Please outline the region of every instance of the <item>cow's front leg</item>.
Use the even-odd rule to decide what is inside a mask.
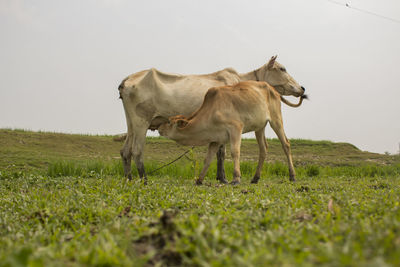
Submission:
[[[197,186],[198,185],[201,185],[207,172],[211,162],[220,145],[221,144],[215,143],[210,143],[208,149],[208,151],[206,157],[204,161],[204,165],[199,177],[196,181]]]
[[[224,164],[225,154],[225,145],[221,145],[217,153],[217,175],[216,179],[221,183],[223,184],[227,184],[228,182],[226,179]]]
[[[289,177],[290,181],[294,182],[296,181],[295,176],[295,171],[292,158],[291,153],[290,143],[286,136],[284,132],[283,125],[281,120],[276,120],[278,121],[271,121],[271,126],[277,135],[282,145],[282,147],[287,157],[289,170]]]

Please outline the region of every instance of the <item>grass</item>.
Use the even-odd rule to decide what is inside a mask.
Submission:
[[[331,167],[327,166],[309,165],[301,166],[296,168],[297,178],[318,177],[328,177],[347,176],[356,178],[369,177],[389,177],[400,176],[400,163],[393,165],[379,166],[373,165],[353,166]],[[112,175],[121,177],[124,175],[121,160],[106,163],[101,161],[76,162],[70,161],[62,161],[51,163],[48,169],[47,175],[51,177],[72,176],[77,176],[84,177]],[[199,166],[195,168],[193,162],[189,160],[183,160],[177,164],[168,166],[158,171],[151,176],[170,176],[192,178],[198,175],[202,165],[196,162]],[[277,176],[283,178],[289,176],[288,171],[287,164],[280,162],[276,162],[268,164],[264,164],[262,172],[265,177]],[[247,177],[254,175],[257,163],[246,161],[241,163],[241,168],[242,176]],[[161,165],[155,162],[145,163],[145,168],[149,173],[159,168]],[[211,179],[216,176],[217,170],[215,161],[210,167],[207,176]],[[228,178],[232,178],[233,166],[233,162],[226,162],[225,167]],[[138,175],[137,170],[132,167],[134,176]],[[4,172],[3,176],[7,175]]]
[[[18,178],[1,178],[0,223],[0,260],[2,266],[11,266],[18,262],[39,266],[66,265],[94,265],[109,266],[150,264],[211,266],[310,265],[367,265],[400,264],[400,182],[399,177],[384,178],[318,177],[303,178],[297,183],[290,183],[278,176],[264,179],[257,185],[251,185],[246,177],[240,186],[221,186],[210,180],[206,186],[195,186],[192,179],[169,176],[152,176],[149,185],[144,187],[138,180],[128,183],[116,176],[70,177],[54,177],[29,175]]]
[[[204,149],[196,150],[186,158],[151,175],[147,187],[137,177],[130,183],[123,178],[118,152],[121,144],[112,142],[110,136],[86,136],[6,130],[0,130],[0,266],[154,266],[333,266],[400,266],[400,165],[398,157],[360,151],[352,145],[324,141],[292,140],[298,182],[290,184],[280,145],[276,140],[269,140],[269,163],[265,164],[259,185],[250,184],[256,165],[257,146],[254,140],[245,140],[242,145],[242,182],[239,186],[221,185],[215,180],[216,166],[212,165],[203,186],[194,186],[194,178],[200,170]],[[149,173],[185,150],[162,138],[150,138],[146,146],[146,169]],[[231,180],[232,164],[228,159],[226,163],[227,176]]]

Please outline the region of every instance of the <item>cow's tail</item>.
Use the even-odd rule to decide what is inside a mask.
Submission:
[[[118,88],[119,94],[119,99],[122,99],[122,92],[125,86],[125,81],[130,77],[128,77],[124,79],[120,84]]]
[[[285,99],[283,96],[280,96],[281,101],[287,105],[293,107],[298,107],[302,104],[303,100],[304,99],[308,99],[308,96],[306,95],[302,95],[300,98],[300,99],[298,104],[294,104]]]
[[[123,134],[117,135],[113,137],[113,141],[117,142],[121,142],[125,141],[125,140],[127,136],[126,132],[125,134]]]

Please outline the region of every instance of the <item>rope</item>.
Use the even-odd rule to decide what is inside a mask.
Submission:
[[[151,175],[156,172],[163,168],[167,167],[168,166],[177,161],[183,157],[192,150],[195,148],[193,146],[192,148],[186,151],[181,155],[177,158],[170,162],[148,173],[148,175]]]

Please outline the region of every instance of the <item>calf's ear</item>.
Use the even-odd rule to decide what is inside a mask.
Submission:
[[[186,126],[188,123],[188,121],[184,119],[179,119],[178,118],[177,123],[178,128],[182,128]]]

